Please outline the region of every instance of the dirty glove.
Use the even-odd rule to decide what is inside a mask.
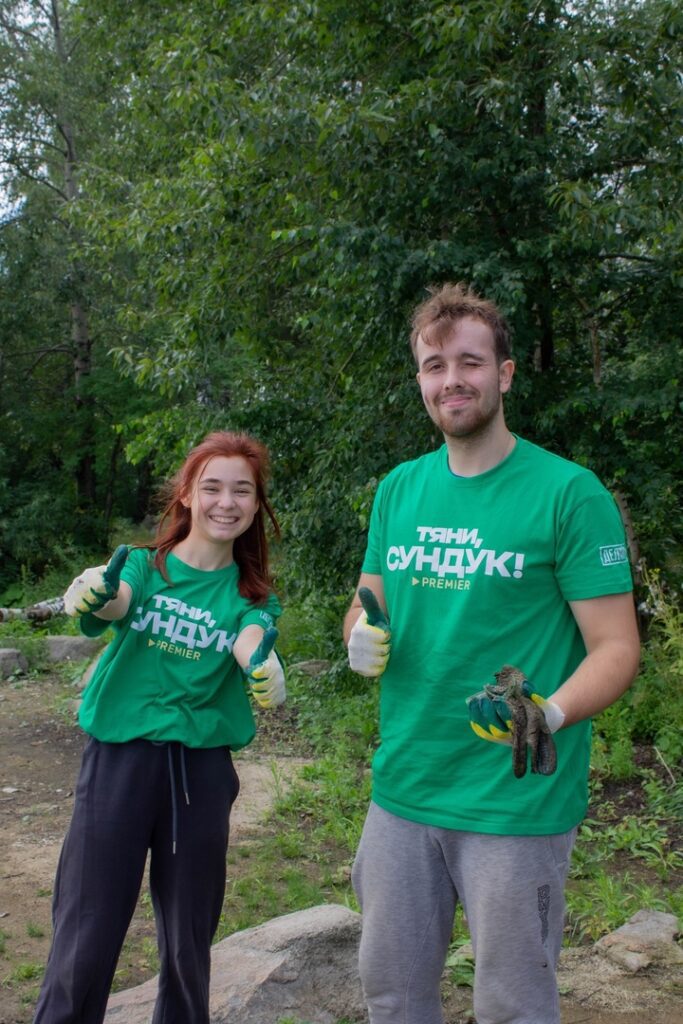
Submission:
[[[100,610],[111,600],[117,596],[118,592],[121,572],[128,556],[128,545],[118,545],[107,566],[90,567],[74,579],[64,596],[65,612],[71,616],[83,616]]]
[[[265,632],[258,647],[252,654],[246,671],[252,694],[259,705],[264,708],[270,708],[284,703],[286,696],[285,678],[282,666],[273,648],[278,636],[278,630],[274,627],[269,627]]]
[[[513,770],[517,778],[526,773],[527,745],[531,752],[531,771],[550,775],[556,770],[556,752],[552,734],[562,726],[566,716],[559,706],[533,691],[528,681],[519,670],[510,666],[504,666],[495,676],[498,684],[488,686],[467,700],[471,727],[478,736],[489,741],[511,745],[513,749]]]
[[[349,664],[352,670],[366,677],[380,677],[384,671],[389,658],[391,633],[388,620],[381,609],[374,593],[367,586],[359,589],[359,596],[363,610],[351,630],[348,646]]]

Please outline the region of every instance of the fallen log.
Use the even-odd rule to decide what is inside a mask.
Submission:
[[[5,622],[19,620],[40,622],[65,613],[64,598],[60,596],[38,602],[24,608],[0,608],[0,622]]]

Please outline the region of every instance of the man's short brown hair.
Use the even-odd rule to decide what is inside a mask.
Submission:
[[[496,358],[499,364],[512,358],[509,327],[505,319],[494,303],[479,296],[463,283],[446,283],[437,287],[429,287],[430,297],[415,308],[412,318],[411,346],[414,356],[416,352],[416,346],[419,336],[428,345],[441,348],[455,323],[464,318],[471,317],[482,321],[490,327],[493,333]]]

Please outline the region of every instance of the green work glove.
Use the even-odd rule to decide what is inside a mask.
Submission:
[[[496,675],[497,685],[490,685],[468,699],[471,726],[475,733],[483,739],[512,746],[512,764],[515,777],[520,778],[526,774],[529,753],[532,772],[544,775],[554,774],[557,764],[557,753],[552,734],[560,728],[566,716],[559,706],[535,693],[528,681],[520,671],[512,666],[504,666]]]
[[[64,596],[65,610],[69,616],[84,616],[100,610],[118,594],[121,572],[128,556],[129,550],[127,545],[119,545],[107,565],[88,568],[74,579]]]
[[[508,684],[508,670],[518,672],[506,666],[498,673],[494,673],[498,682],[496,686],[487,686],[482,690],[467,699],[471,727],[480,738],[493,742],[511,745],[513,716],[512,709],[505,699],[504,692]],[[563,723],[565,716],[559,706],[544,698],[533,690],[528,680],[519,672],[518,677],[520,695],[531,700],[542,710],[551,733],[556,732]]]
[[[270,626],[264,633],[260,643],[251,656],[247,669],[247,676],[252,694],[259,705],[264,708],[269,708],[282,704],[286,698],[286,690],[284,672],[281,664],[273,648],[279,634],[277,628]]]
[[[349,639],[348,648],[349,664],[352,670],[366,677],[380,677],[384,671],[390,655],[391,633],[388,620],[381,608],[373,591],[366,587],[361,587],[358,592],[363,610],[353,627]]]

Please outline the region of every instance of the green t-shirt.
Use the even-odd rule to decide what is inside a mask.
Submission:
[[[466,698],[495,680],[493,674],[507,663],[525,672],[537,693],[551,695],[585,657],[585,646],[567,602],[632,590],[622,524],[614,500],[591,472],[519,438],[511,455],[491,470],[471,478],[456,477],[448,467],[446,447],[398,467],[381,482],[374,503],[363,571],[382,576],[392,633],[391,655],[380,685],[380,744],[373,761],[373,799],[386,810],[405,818],[442,827],[496,834],[552,834],[573,828],[586,813],[591,728],[588,720],[557,733],[558,769],[550,778],[528,772],[521,780],[513,777],[510,747],[481,740],[470,727]]]
[[[131,605],[125,618],[111,624],[115,633],[85,691],[79,714],[81,728],[103,742],[124,742],[134,739],[179,741],[190,747],[208,748],[227,745],[235,751],[252,741],[256,728],[241,669],[231,652],[236,637],[246,625],[255,624],[267,628],[282,611],[273,594],[263,606],[254,606],[238,593],[239,570],[236,564],[214,571],[198,570],[169,553],[166,564],[170,585],[153,565],[151,553],[137,548],[131,552],[120,577],[132,587]]]

